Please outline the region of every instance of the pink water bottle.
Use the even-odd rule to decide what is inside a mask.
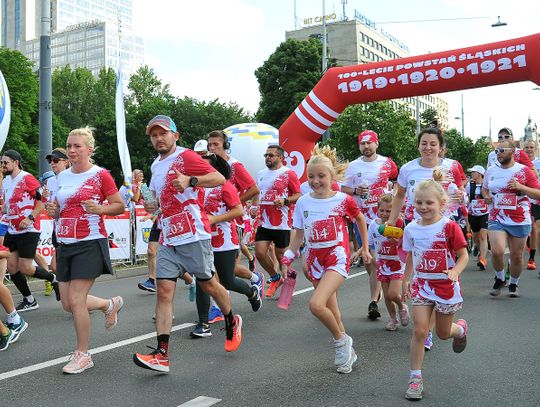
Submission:
[[[287,278],[285,280],[281,289],[279,299],[278,297],[277,307],[284,310],[287,310],[290,304],[294,291],[296,282],[297,272],[292,268],[290,268],[287,274]]]

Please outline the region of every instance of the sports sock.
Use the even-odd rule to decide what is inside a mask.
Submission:
[[[461,338],[465,332],[463,327],[459,325],[458,326],[460,330],[460,332],[458,336],[459,337]]]
[[[170,335],[164,334],[162,334],[157,336],[158,345],[158,349],[163,355],[167,355],[168,353],[169,341]]]
[[[156,279],[152,278],[147,279],[152,283],[155,284],[155,280]]]
[[[33,303],[35,301],[35,297],[34,299],[33,295],[31,295],[23,297],[30,303]]]
[[[31,296],[31,292],[28,285],[25,275],[24,275],[19,271],[13,275],[12,274],[11,279],[14,284],[24,297],[26,297]]]
[[[516,278],[516,277],[511,276],[510,279],[510,284],[513,284],[518,285],[519,281],[519,277]]]
[[[36,265],[35,270],[34,277],[39,279],[46,280],[52,283],[55,279],[55,275]]]
[[[502,281],[505,281],[505,271],[503,270],[501,271],[496,271],[497,278]]]
[[[270,277],[270,279],[272,282],[279,281],[281,277],[281,274],[277,273],[274,276]]]
[[[231,340],[233,336],[233,321],[234,317],[233,315],[232,308],[229,313],[225,315],[224,314],[225,319],[226,337],[229,340]]]
[[[7,314],[7,322],[13,324],[20,324],[21,319],[16,310],[15,310],[11,313]]]
[[[535,255],[536,251],[535,249],[531,249],[530,251],[529,260],[534,260]]]
[[[258,283],[259,281],[260,276],[254,273],[252,273],[250,280],[250,282],[254,283]]]
[[[410,370],[410,376],[411,378],[416,376],[418,377],[422,377],[422,371],[420,370]]]

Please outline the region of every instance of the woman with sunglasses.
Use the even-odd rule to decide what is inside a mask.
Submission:
[[[510,251],[510,267],[509,296],[514,298],[520,296],[518,289],[519,279],[523,265],[523,253],[527,237],[531,230],[531,224],[530,203],[528,197],[535,199],[540,199],[540,184],[535,174],[525,165],[515,162],[515,148],[512,141],[502,141],[495,152],[499,164],[489,167],[485,174],[482,190],[482,195],[489,206],[488,233],[491,246],[492,260],[493,267],[496,274],[494,286],[488,293],[493,296],[500,296],[502,287],[507,284],[504,268],[504,254],[507,243]]]

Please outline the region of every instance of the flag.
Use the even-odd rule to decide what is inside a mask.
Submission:
[[[132,173],[130,157],[126,136],[125,112],[124,108],[123,85],[121,67],[120,61],[119,64],[116,85],[116,101],[115,105],[116,123],[117,143],[121,165],[124,176],[124,184],[126,187],[128,195],[131,198],[133,194],[131,185],[132,181]]]
[[[10,99],[8,88],[3,75],[0,70],[0,150],[2,150],[8,135],[10,123],[11,116],[11,112]]]

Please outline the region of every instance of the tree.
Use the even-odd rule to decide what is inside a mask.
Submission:
[[[38,148],[38,131],[35,115],[38,109],[38,80],[37,76],[33,71],[33,65],[23,54],[18,51],[12,50],[5,48],[0,48],[0,69],[5,77],[6,83],[10,93],[11,107],[11,121],[9,133],[6,141],[4,149],[14,149],[20,152],[25,164],[25,170],[32,172],[37,172]]]
[[[278,127],[282,124],[317,83],[321,77],[322,45],[318,39],[311,38],[306,41],[301,41],[290,39],[280,44],[274,52],[255,72],[259,85],[261,100],[256,117],[258,121]]]

